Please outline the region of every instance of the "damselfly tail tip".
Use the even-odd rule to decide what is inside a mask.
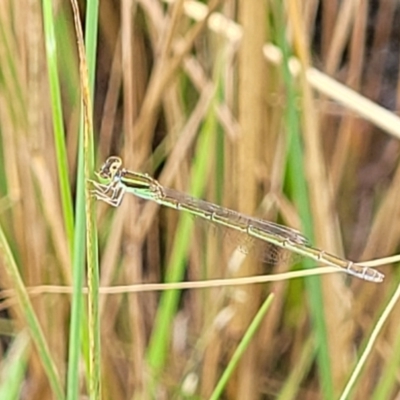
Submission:
[[[350,274],[366,281],[372,282],[375,283],[379,283],[383,282],[385,275],[377,270],[375,270],[375,269],[361,264],[355,263],[350,262],[349,267],[348,265],[347,272]]]
[[[365,273],[364,275],[364,279],[368,281],[376,283],[380,283],[383,282],[385,275],[382,273],[374,269],[370,268],[368,268]]]
[[[376,282],[380,283],[383,282],[385,275],[377,271],[376,271],[377,273]]]

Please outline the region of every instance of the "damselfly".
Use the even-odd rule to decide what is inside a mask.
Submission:
[[[372,282],[382,282],[385,276],[378,271],[362,265],[336,256],[310,246],[306,238],[299,231],[271,222],[251,217],[206,201],[201,200],[180,192],[165,187],[147,174],[133,172],[123,168],[121,158],[114,156],[108,158],[101,168],[96,174],[102,183],[92,181],[95,188],[92,193],[96,198],[116,207],[120,205],[126,192],[147,200],[151,200],[161,205],[169,207],[179,211],[184,211],[201,218],[242,233],[256,239],[263,241],[277,254],[275,247],[304,256],[324,264],[336,267],[353,276]]]

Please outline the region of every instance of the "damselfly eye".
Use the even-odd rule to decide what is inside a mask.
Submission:
[[[118,167],[119,166],[115,163],[113,163],[110,168],[110,170],[114,172],[117,171]]]
[[[118,157],[114,156],[110,156],[103,165],[100,170],[97,174],[100,178],[105,179],[113,179],[114,177],[117,173],[122,164],[122,160]]]

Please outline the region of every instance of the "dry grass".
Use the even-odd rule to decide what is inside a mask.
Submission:
[[[140,0],[136,3],[102,1],[98,21],[93,10],[87,10],[88,91],[93,90],[93,138],[87,91],[85,136],[80,131],[81,96],[77,89],[85,78],[76,47],[77,37],[69,1],[54,3],[52,12],[36,3],[4,1],[0,9],[0,273],[2,304],[0,397],[33,399],[90,397],[109,399],[218,398],[220,388],[225,399],[319,399],[323,398],[390,399],[399,395],[400,336],[398,329],[398,275],[395,263],[377,267],[387,276],[383,284],[372,284],[305,261],[293,270],[285,263],[265,267],[249,256],[236,270],[228,263],[230,249],[218,229],[193,228],[193,220],[126,195],[119,209],[85,199],[85,180],[92,172],[92,157],[97,169],[108,155],[120,154],[127,168],[152,174],[163,184],[237,210],[292,226],[303,231],[318,248],[356,260],[382,259],[397,252],[400,235],[399,164],[400,120],[395,111],[399,109],[399,6],[395,3],[289,1],[283,11],[279,1],[262,2],[210,0],[208,8],[198,2]],[[96,228],[89,212],[97,207],[97,230],[85,237],[86,227]],[[260,308],[267,314],[254,318]],[[239,364],[228,364],[233,356]]]

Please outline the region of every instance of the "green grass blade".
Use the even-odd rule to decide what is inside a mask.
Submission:
[[[180,296],[180,291],[176,290],[171,290],[162,294],[159,306],[154,324],[153,333],[151,337],[148,349],[147,360],[153,375],[157,376],[165,363],[168,349],[171,330],[171,326],[173,318],[176,312]],[[168,272],[165,279],[166,282],[178,282],[182,280],[185,272],[185,262],[191,237],[193,222],[191,218],[186,215],[182,215],[178,224],[176,237],[181,239],[176,241],[174,247],[168,266]]]
[[[43,15],[45,36],[46,52],[51,100],[56,152],[56,157],[59,182],[60,186],[61,200],[64,219],[70,253],[71,255],[73,250],[74,225],[73,220],[74,220],[72,203],[68,175],[68,171],[67,154],[65,144],[65,138],[66,136],[64,128],[61,96],[57,60],[57,46],[52,9],[52,1],[43,1]]]
[[[0,398],[4,400],[12,400],[22,398],[23,385],[26,373],[27,373],[27,363],[31,346],[29,337],[26,331],[22,331],[15,339],[2,360],[1,364],[2,370],[0,386]]]
[[[96,400],[101,398],[101,356],[99,302],[99,276],[98,253],[97,234],[94,207],[94,203],[90,193],[90,186],[87,180],[92,177],[94,162],[92,109],[95,76],[95,72],[98,29],[98,1],[92,1],[87,4],[85,42],[85,55],[81,53],[81,58],[84,56],[86,60],[80,59],[81,64],[85,60],[88,75],[81,74],[81,83],[85,89],[86,85],[88,90],[82,92],[85,107],[83,109],[85,122],[84,127],[84,173],[86,188],[85,192],[86,232],[87,255],[88,293],[89,351],[90,355],[89,364],[89,379],[90,397]]]
[[[165,362],[169,343],[171,323],[177,309],[180,293],[181,292],[174,290],[162,294],[151,338],[148,349],[147,360],[154,376],[157,376]],[[197,197],[201,196],[205,183],[204,179],[208,166],[208,157],[210,145],[215,129],[215,118],[212,111],[209,115],[200,135],[196,156],[192,171],[192,186],[190,192]],[[167,270],[166,282],[176,282],[182,280],[185,270],[185,261],[188,249],[192,224],[192,218],[182,214],[178,225],[175,244]]]
[[[5,268],[9,276],[13,286],[16,292],[16,296],[23,316],[30,332],[32,339],[36,346],[40,358],[52,388],[57,399],[63,399],[65,398],[63,389],[59,375],[51,355],[49,348],[27,292],[9,245],[5,235],[1,226],[0,227],[0,253],[3,258]]]
[[[308,198],[307,181],[305,175],[303,161],[303,154],[300,135],[300,116],[297,105],[297,97],[296,84],[289,70],[289,49],[286,37],[284,18],[284,10],[279,1],[276,5],[277,13],[277,24],[276,28],[278,44],[282,51],[283,59],[282,68],[283,78],[286,90],[287,97],[286,110],[285,114],[286,126],[288,136],[287,171],[288,188],[292,197],[296,204],[303,224],[303,231],[312,242],[314,237],[313,230],[312,216]],[[330,362],[326,323],[323,305],[323,300],[321,282],[320,278],[316,276],[305,279],[316,339],[317,353],[317,361],[320,374],[322,390],[326,399],[331,399],[334,393]],[[304,260],[303,264],[305,268],[313,268],[314,264],[311,260]]]
[[[251,323],[238,346],[225,370],[213,392],[210,397],[210,400],[216,400],[220,398],[221,394],[238,363],[243,355],[255,334],[261,323],[265,315],[272,303],[274,296],[273,294],[270,294],[264,302]]]
[[[340,400],[344,400],[348,398],[352,389],[354,389],[356,382],[360,375],[362,370],[364,367],[369,356],[373,350],[378,336],[382,330],[385,323],[395,307],[398,303],[400,298],[400,285],[397,285],[396,289],[393,295],[389,297],[389,301],[381,315],[372,332],[360,357],[340,397]],[[388,397],[379,397],[379,394],[385,395],[385,393],[389,394],[389,387],[390,381],[394,379],[392,376],[393,372],[393,367],[386,366],[385,371],[387,375],[385,381],[381,383],[379,389],[371,399],[390,398]],[[394,354],[392,359],[398,358],[398,349],[395,349],[397,354]],[[398,363],[394,367],[396,374],[398,369]],[[395,390],[394,386],[391,390]]]
[[[395,341],[392,346],[391,355],[385,367],[380,375],[379,382],[375,390],[371,396],[371,400],[377,400],[381,399],[390,398],[392,393],[395,389],[398,383],[397,379],[398,375],[398,370],[400,363],[400,335],[396,335],[398,336],[394,337]]]
[[[100,378],[100,326],[98,304],[99,277],[97,257],[97,240],[93,207],[89,194],[86,189],[86,180],[93,168],[93,142],[91,124],[88,126],[81,123],[80,127],[78,156],[76,218],[74,265],[74,287],[72,305],[70,336],[68,383],[68,398],[73,399],[77,397],[79,390],[78,368],[80,347],[83,351],[88,372],[87,379],[91,398],[97,399],[101,397]],[[97,45],[98,2],[94,1],[88,4],[86,27],[86,45],[89,89],[90,95],[89,104],[92,104],[95,69],[95,57]],[[85,260],[85,237],[87,242],[88,279],[89,293],[88,292],[89,316],[84,312],[82,292]],[[91,118],[92,110],[84,109],[86,122]],[[86,80],[84,76],[80,75],[80,80]],[[89,129],[84,134],[84,128]]]
[[[88,350],[87,339],[88,335],[87,328],[87,316],[84,309],[84,299],[82,293],[85,268],[85,250],[86,222],[84,190],[85,186],[83,171],[83,166],[78,163],[78,171],[82,171],[78,175],[77,183],[76,206],[75,241],[74,245],[73,264],[73,291],[71,309],[71,320],[69,336],[68,372],[67,387],[67,398],[70,400],[77,398],[79,391],[79,371],[80,353],[82,348],[85,357],[84,357],[88,371]],[[80,153],[83,153],[83,146],[80,146]],[[78,160],[83,160],[82,154]]]

